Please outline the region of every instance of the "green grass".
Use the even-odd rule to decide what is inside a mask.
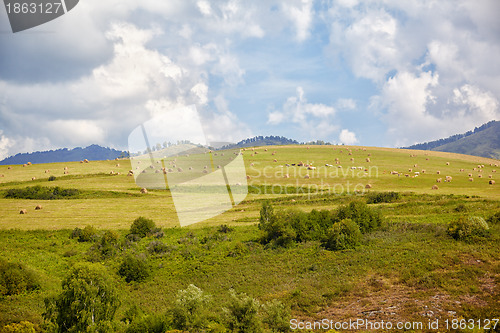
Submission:
[[[390,319],[421,319],[426,306],[440,318],[454,318],[448,311],[476,319],[499,314],[500,246],[500,224],[490,225],[491,236],[475,243],[456,241],[446,234],[446,224],[464,214],[487,218],[500,210],[500,192],[497,185],[488,185],[489,173],[495,178],[498,161],[449,153],[412,151],[367,147],[351,147],[352,156],[344,146],[286,146],[280,147],[257,148],[257,155],[249,148],[243,152],[250,185],[249,194],[241,204],[214,218],[180,229],[169,190],[153,190],[141,195],[132,177],[125,176],[131,167],[128,160],[83,163],[58,163],[41,165],[0,167],[0,229],[0,256],[14,262],[22,263],[40,277],[41,287],[38,291],[0,298],[0,328],[7,323],[26,320],[42,324],[43,299],[60,291],[60,283],[70,267],[77,262],[100,259],[94,243],[81,243],[68,237],[72,229],[93,225],[100,233],[114,229],[120,236],[119,247],[110,258],[101,258],[119,291],[122,304],[118,311],[117,320],[132,306],[137,305],[147,313],[163,313],[172,306],[176,292],[192,283],[212,295],[217,305],[227,304],[230,287],[264,301],[279,299],[292,307],[292,317],[314,319],[327,317],[340,320],[359,317],[361,312],[376,309],[395,313]],[[355,199],[364,201],[391,190],[399,195],[380,195],[381,200],[368,205],[385,216],[383,226],[377,231],[363,235],[361,245],[354,250],[327,251],[317,242],[299,243],[288,249],[273,249],[259,243],[261,234],[256,225],[262,203],[268,199],[277,208],[294,208],[308,212],[314,209],[334,209]],[[8,189],[21,189],[35,185],[79,190],[79,195],[71,199],[39,200],[3,198]],[[151,276],[142,282],[127,283],[117,273],[122,259],[128,254],[145,254],[151,267]],[[132,244],[124,239],[131,224],[139,215],[152,219],[158,227],[164,228],[164,237],[157,239],[150,236]],[[301,161],[317,166],[317,171],[284,165]],[[218,232],[217,227],[224,224],[234,229],[227,233]],[[150,251],[152,242],[161,242],[159,253]],[[454,177],[451,183],[436,183],[436,178]],[[478,178],[477,164],[484,164],[483,178]],[[420,171],[419,177],[405,177],[404,174],[414,175],[414,171]],[[392,170],[401,172],[404,176],[390,175]],[[474,173],[474,182],[469,182],[468,173]],[[340,158],[342,170],[335,163],[335,158]],[[55,181],[47,181],[50,175],[57,176]],[[29,214],[19,214],[20,209],[27,209]],[[433,184],[438,184],[439,190],[430,190]],[[40,211],[34,209],[37,204],[44,206]],[[288,193],[275,191],[287,187]],[[70,175],[63,175],[65,165]],[[364,167],[351,171],[350,166]],[[110,175],[112,169],[121,175]],[[321,167],[328,163],[335,167]]]

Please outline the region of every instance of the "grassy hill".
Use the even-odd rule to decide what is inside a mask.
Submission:
[[[249,295],[264,304],[274,300],[281,302],[291,311],[290,318],[313,321],[323,318],[342,321],[355,319],[428,322],[428,318],[444,320],[498,318],[500,306],[500,223],[490,222],[488,237],[459,242],[446,234],[447,224],[465,215],[488,219],[500,210],[499,160],[443,152],[348,146],[296,146],[249,147],[243,151],[250,192],[240,205],[204,222],[180,229],[169,190],[151,190],[144,195],[127,174],[131,167],[129,160],[52,163],[45,164],[0,166],[0,257],[27,267],[40,281],[39,290],[4,296],[0,271],[0,328],[9,323],[27,320],[43,330],[44,298],[60,293],[62,280],[77,262],[90,262],[103,266],[116,288],[121,303],[113,323],[115,332],[131,331],[132,324],[122,319],[137,309],[136,323],[146,323],[162,319],[172,329],[170,318],[178,291],[193,283],[211,296],[210,311],[219,330],[226,324],[224,310],[231,302],[230,289]],[[363,234],[359,245],[354,249],[335,251],[325,249],[321,242],[313,239],[294,243],[287,247],[275,247],[262,241],[263,231],[258,228],[260,213],[265,200],[278,212],[325,210],[332,212],[355,201],[367,204],[368,209],[383,216],[382,226],[373,232]],[[142,281],[127,283],[119,273],[120,266],[128,256],[137,256],[147,264],[151,275]],[[162,231],[134,241],[127,235],[132,222],[140,216],[152,219]],[[38,192],[68,189],[78,190],[70,196],[44,200],[9,196],[9,193],[24,193],[34,186],[40,186]],[[82,228],[89,225],[98,229],[91,242],[83,242],[68,238],[75,227]],[[105,232],[112,230],[118,241],[104,253],[102,246]],[[314,166],[313,170],[297,165],[301,162]],[[425,328],[415,328],[415,332],[427,332]],[[452,182],[445,182],[446,175],[452,177]],[[378,195],[397,191],[397,195]]]
[[[457,141],[448,143],[432,149],[436,151],[451,152],[479,156],[497,159],[500,159],[500,122],[497,121],[491,126],[484,130],[458,140]]]

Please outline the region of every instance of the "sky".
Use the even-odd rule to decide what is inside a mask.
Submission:
[[[22,32],[12,33],[4,7],[0,7],[0,160],[17,153],[96,144],[127,150],[127,137],[133,129],[165,110],[177,110],[194,105],[199,112],[204,126],[210,128],[211,140],[236,141],[257,135],[278,135],[302,141],[322,140],[338,144],[397,147],[433,140],[464,132],[491,120],[500,120],[500,1],[496,0],[323,0],[258,0],[248,1],[226,0],[217,1],[201,0],[81,0],[77,6],[66,14],[50,22]]]

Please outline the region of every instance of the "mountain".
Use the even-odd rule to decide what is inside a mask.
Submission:
[[[29,162],[34,163],[46,163],[61,162],[80,161],[85,159],[92,160],[99,160],[114,159],[119,157],[128,156],[129,153],[113,149],[102,147],[98,145],[91,145],[85,148],[78,147],[73,149],[66,148],[41,152],[25,153],[20,153],[0,161],[0,165],[4,165],[25,164]]]
[[[500,121],[491,121],[477,128],[477,126],[473,131],[469,131],[463,134],[454,135],[448,138],[414,145],[406,148],[407,149],[432,150],[437,151],[457,153],[484,157],[498,159],[500,159]]]

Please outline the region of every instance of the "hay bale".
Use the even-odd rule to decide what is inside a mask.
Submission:
[[[42,208],[42,207],[40,204],[36,206],[35,209],[36,210],[41,210]]]
[[[8,168],[9,170],[13,168],[11,167],[10,165]]]
[[[116,163],[116,167],[120,167],[120,166],[119,162],[117,165]]]
[[[368,184],[364,187],[367,189],[371,189],[372,187],[372,185],[370,184]]]
[[[36,180],[36,177],[32,177],[32,180]]]
[[[493,180],[489,180],[489,184],[492,185],[496,184],[495,183],[495,181]]]
[[[493,173],[496,173],[496,170],[492,170]]]
[[[21,209],[20,212],[20,214],[27,214],[27,210],[25,209]]]
[[[425,169],[422,169],[421,172],[422,173],[424,174],[426,171]]]
[[[277,159],[274,159],[273,162],[277,162]]]
[[[434,190],[436,190],[440,188],[436,185],[433,185],[431,189]]]
[[[442,178],[438,178],[437,180],[436,178],[436,182],[441,183],[442,182]]]
[[[285,174],[284,177],[285,178],[289,178],[290,177],[289,174]]]
[[[49,170],[45,170],[45,173],[49,173],[51,171]]]
[[[482,174],[478,174],[478,177],[481,178],[482,178]]]
[[[446,162],[446,165],[449,166],[451,164],[448,162]]]
[[[494,176],[490,175],[487,177],[491,178]]]
[[[64,174],[69,174],[69,172],[68,171],[64,171]]]
[[[64,170],[68,170],[68,169],[67,165],[65,168],[64,166]]]
[[[89,163],[89,160],[88,159],[84,159],[84,163]]]
[[[366,162],[369,163],[370,163],[370,158],[366,158]]]
[[[205,169],[201,172],[204,174],[208,174],[208,170]],[[170,170],[170,169],[169,168],[169,170]]]
[[[309,179],[310,177],[307,173],[304,177],[305,179]]]
[[[183,169],[180,167],[178,167],[177,170],[179,172],[183,172]]]
[[[418,165],[416,164],[414,164],[414,168],[418,167]]]
[[[412,168],[408,168],[410,169],[407,171],[412,172],[413,171]]]
[[[84,163],[82,159],[80,162],[82,165]]]
[[[4,177],[4,175],[2,174],[0,174],[0,178]]]
[[[250,166],[254,166],[254,163],[250,163]]]
[[[251,178],[251,176],[247,175],[246,178],[248,180],[252,179]]]
[[[191,170],[189,171],[193,170],[193,167],[189,167],[188,170]]]
[[[32,163],[31,162],[27,162],[27,165],[32,165]]]
[[[472,182],[473,182],[473,178],[469,178],[469,181]]]
[[[217,169],[221,169],[221,165],[217,165]]]
[[[27,167],[27,164],[23,164],[23,167]]]
[[[266,148],[263,150],[266,152],[269,150]]]
[[[143,194],[147,194],[148,192],[146,188],[141,188],[140,193]]]
[[[460,172],[464,172],[464,169],[460,169]]]
[[[440,174],[440,171],[437,171],[437,174]]]

